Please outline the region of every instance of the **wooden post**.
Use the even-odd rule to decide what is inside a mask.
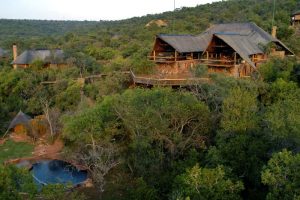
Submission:
[[[156,53],[154,49],[153,53],[154,61],[156,60]]]
[[[237,55],[236,51],[235,53],[234,51],[234,65],[236,65]]]
[[[206,53],[207,57],[206,55],[208,61],[209,58],[209,54],[207,50]]]
[[[277,36],[277,26],[273,26],[272,28],[272,32],[271,34],[275,39]]]
[[[177,61],[177,52],[175,50],[175,61]]]
[[[16,54],[18,54],[17,51],[17,45],[15,44],[13,44],[13,61],[15,61],[18,55]],[[14,69],[17,69],[17,65],[15,63],[13,66]]]
[[[194,60],[193,56],[194,56],[192,51],[191,55],[191,59]]]

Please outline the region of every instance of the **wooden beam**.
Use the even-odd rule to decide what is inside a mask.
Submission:
[[[200,59],[201,61],[205,61],[218,62],[232,63],[235,61],[231,60],[227,60],[213,59]]]
[[[236,65],[237,57],[237,53],[235,51],[234,53],[234,65]]]

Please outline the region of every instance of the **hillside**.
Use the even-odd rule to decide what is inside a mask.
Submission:
[[[84,30],[91,27],[96,25],[99,22],[87,21],[62,21],[30,20],[16,20],[4,19],[0,19],[0,25],[1,29],[0,34],[1,41],[7,37],[21,37],[25,38],[32,37],[52,36],[59,35],[63,35],[68,32]]]
[[[33,199],[147,200],[244,200],[300,199],[300,152],[300,64],[295,56],[269,57],[273,47],[265,46],[264,52],[259,48],[262,40],[257,44],[260,54],[266,54],[269,60],[262,59],[262,64],[254,67],[253,76],[235,78],[225,75],[219,71],[209,72],[206,64],[192,66],[188,68],[194,77],[205,74],[205,81],[182,86],[168,87],[136,86],[127,71],[131,69],[145,74],[153,69],[153,63],[147,59],[153,45],[155,35],[161,33],[188,34],[198,34],[207,29],[212,24],[230,22],[253,22],[267,31],[271,30],[273,0],[227,0],[199,6],[192,8],[182,8],[175,11],[117,21],[82,22],[70,21],[0,20],[0,47],[10,51],[10,58],[0,57],[0,137],[0,150],[3,149],[0,160],[14,159],[19,162],[19,157],[29,156],[34,144],[39,149],[37,157],[32,158],[39,160],[49,155],[44,147],[52,149],[58,141],[59,149],[55,149],[55,158],[68,161],[76,166],[89,171],[89,187],[76,187],[66,193],[64,185],[55,185],[49,184],[41,189],[36,187],[31,174],[27,171],[0,164],[0,199],[23,199],[25,195]],[[300,37],[290,25],[290,12],[300,9],[300,0],[277,0],[277,6],[274,25],[278,26],[278,38],[296,53],[300,54]],[[12,46],[15,42],[19,53],[28,48],[37,49],[49,58],[57,62],[44,64],[42,60],[35,60],[29,67],[13,69],[11,65],[12,55]],[[54,59],[54,52],[42,48],[61,48],[67,57],[65,65],[58,67],[59,60]],[[17,145],[10,140],[12,132],[28,138],[29,146],[25,144]],[[7,129],[19,111],[23,111],[21,123],[17,120],[9,131]],[[34,51],[27,51],[25,58],[34,58]],[[230,31],[229,35],[243,37]],[[239,64],[234,57],[233,67]],[[229,53],[236,55],[237,49]],[[224,50],[224,45],[216,44]],[[239,62],[246,64],[242,58]],[[250,34],[256,38],[257,34]],[[53,165],[53,170],[58,169]]]
[[[211,4],[201,5],[194,8],[183,8],[179,9],[174,12],[167,12],[160,14],[134,18],[118,21],[108,21],[92,22],[84,21],[80,22],[72,21],[50,21],[28,20],[0,20],[0,46],[10,49],[11,42],[19,42],[24,48],[28,46],[33,47],[42,45],[46,46],[50,45],[63,46],[62,38],[68,37],[68,34],[72,33],[79,36],[78,39],[88,43],[96,43],[100,47],[109,47],[120,50],[133,49],[123,44],[129,41],[131,44],[149,48],[155,34],[160,33],[168,33],[199,34],[213,23],[236,22],[243,22],[252,21],[267,31],[271,31],[273,1],[269,0],[232,0],[230,1],[215,2]],[[299,0],[278,0],[276,8],[275,25],[279,27],[278,32],[278,38],[284,40],[288,40],[292,33],[289,27],[291,13],[300,8],[300,4]],[[169,27],[156,27],[144,28],[151,20],[162,19],[168,21]],[[37,43],[40,37],[42,43],[34,44],[23,40],[34,40],[33,43]],[[119,42],[113,39],[118,38]],[[46,37],[44,42],[43,37]]]

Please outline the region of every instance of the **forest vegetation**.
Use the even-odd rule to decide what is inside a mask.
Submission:
[[[31,116],[44,115],[45,108],[49,109],[55,128],[52,138],[61,137],[64,142],[63,154],[79,163],[91,166],[91,175],[95,187],[93,192],[83,190],[65,194],[65,189],[59,185],[50,185],[38,191],[26,170],[0,164],[0,199],[24,199],[24,193],[28,199],[91,199],[95,197],[106,200],[120,199],[143,200],[206,200],[266,199],[295,200],[300,198],[300,65],[297,57],[280,59],[272,58],[259,69],[260,78],[237,79],[218,74],[212,74],[210,82],[179,88],[156,87],[152,88],[132,87],[130,77],[126,72],[131,69],[138,71],[148,71],[153,64],[146,58],[151,50],[155,35],[159,33],[190,34],[199,34],[212,24],[230,22],[253,22],[270,33],[272,26],[272,12],[273,0],[227,0],[198,6],[194,8],[182,8],[175,11],[117,21],[80,22],[72,21],[0,20],[0,47],[8,51],[9,58],[0,60],[0,131],[4,134],[12,118],[21,110]],[[63,49],[67,57],[67,63],[69,67],[61,69],[44,69],[40,61],[36,61],[30,68],[14,70],[11,65],[12,57],[12,46],[17,43],[19,55],[25,49],[52,48]],[[300,0],[278,0],[274,23],[278,28],[278,37],[299,56],[300,52],[300,33],[295,29],[290,27],[290,16],[293,11],[300,10]],[[102,78],[93,80],[82,84],[76,79],[94,74],[105,74]],[[167,27],[144,26],[154,19],[162,19],[168,22]],[[43,84],[47,81],[55,81],[55,84]],[[7,153],[3,153],[3,157],[7,158]]]

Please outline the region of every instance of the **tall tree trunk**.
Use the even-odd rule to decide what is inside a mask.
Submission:
[[[49,106],[48,102],[45,102],[45,106],[44,111],[46,119],[49,125],[50,130],[50,134],[52,138],[54,135],[53,128],[49,112]]]

